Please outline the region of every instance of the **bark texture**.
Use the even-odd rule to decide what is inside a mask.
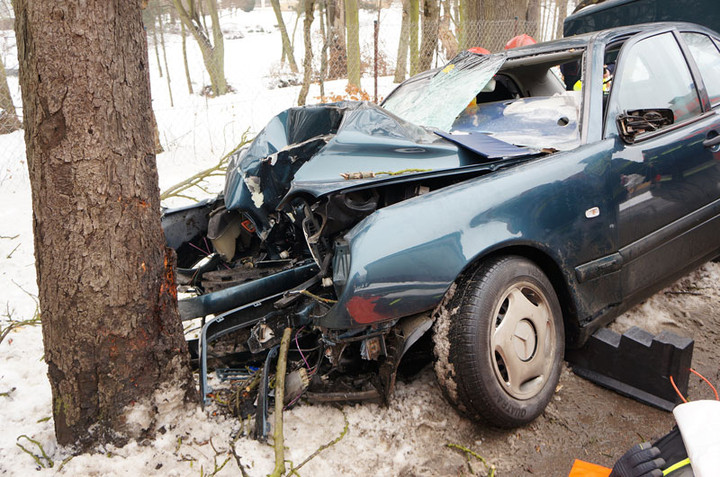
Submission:
[[[407,73],[408,54],[409,42],[410,16],[410,0],[402,0],[402,20],[396,59],[396,67],[394,77],[394,83],[400,83],[405,80]]]
[[[140,0],[18,0],[14,2],[24,113],[25,137],[33,203],[35,252],[45,351],[52,391],[55,431],[60,445],[78,444],[82,450],[107,441],[118,445],[151,432],[153,412],[149,396],[167,384],[181,389],[186,400],[196,396],[177,310],[172,253],[166,250],[159,219],[160,211],[158,181],[154,152],[146,41],[141,18]],[[131,410],[137,418],[127,419]],[[137,411],[147,418],[138,420]]]
[[[344,0],[328,0],[327,6],[329,57],[328,72],[327,79],[337,79],[345,77],[347,73],[347,52],[345,44],[345,19]]]
[[[420,54],[418,71],[424,71],[430,69],[432,65],[432,61],[438,43],[439,33],[439,25],[440,17],[439,15],[440,5],[438,0],[423,0],[422,29],[422,41],[420,49]]]
[[[414,76],[418,73],[419,57],[419,20],[420,16],[419,9],[420,0],[409,0],[409,44],[410,66],[410,76]]]
[[[348,84],[360,87],[361,65],[359,35],[359,15],[358,0],[345,0],[345,11],[347,42],[347,62]]]
[[[303,26],[305,55],[303,65],[304,71],[303,82],[298,99],[298,106],[302,106],[305,105],[306,100],[312,78],[312,65],[313,55],[312,48],[311,27],[314,20],[314,15],[313,15],[315,3],[314,0],[304,0],[304,22]]]

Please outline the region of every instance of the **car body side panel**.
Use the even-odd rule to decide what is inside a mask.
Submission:
[[[609,304],[620,300],[619,283],[606,274],[579,284],[572,272],[577,265],[614,253],[617,246],[612,192],[608,190],[612,141],[605,141],[570,152],[557,154],[414,198],[380,210],[365,219],[346,235],[350,248],[351,263],[347,283],[339,297],[339,302],[318,324],[330,328],[353,328],[421,312],[435,307],[458,275],[478,258],[506,247],[517,246],[534,247],[553,259],[565,273],[565,279],[581,320],[598,314]],[[585,212],[596,207],[599,212],[597,217],[587,218]]]

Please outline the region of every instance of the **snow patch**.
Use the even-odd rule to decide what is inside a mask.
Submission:
[[[250,192],[252,200],[256,208],[261,208],[264,202],[264,196],[261,187],[261,181],[259,177],[253,176],[246,176],[244,181]]]

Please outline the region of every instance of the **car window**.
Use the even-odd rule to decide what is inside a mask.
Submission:
[[[720,53],[712,40],[707,35],[696,33],[681,33],[682,37],[688,46],[695,61],[699,69],[713,106],[720,104]]]
[[[671,32],[640,40],[622,59],[623,65],[619,72],[620,76],[615,78],[613,88],[617,89],[619,107],[624,111],[632,111],[642,109],[672,109],[675,123],[688,119],[701,113],[701,108],[695,85],[679,46]]]

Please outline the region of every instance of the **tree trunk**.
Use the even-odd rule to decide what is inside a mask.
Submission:
[[[406,79],[408,57],[410,21],[409,4],[410,0],[402,0],[402,19],[400,35],[398,44],[398,48],[394,78],[394,83],[400,83]]]
[[[321,54],[319,78],[320,94],[321,98],[325,96],[324,82],[327,74],[327,67],[328,61],[327,54],[329,43],[329,39],[328,30],[325,25],[326,25],[327,15],[326,0],[319,0],[318,5],[321,37],[323,38],[323,45],[321,49]]]
[[[445,2],[445,11],[440,22],[438,35],[444,52],[445,58],[448,60],[452,59],[458,52],[459,46],[457,39],[450,28],[451,16],[449,11],[447,8],[448,4]]]
[[[212,26],[213,45],[211,58],[212,67],[214,71],[214,75],[208,70],[216,97],[217,96],[227,93],[228,89],[226,79],[224,75],[224,40],[219,20],[217,0],[207,0],[207,5],[210,11]]]
[[[526,18],[529,28],[525,33],[529,34],[538,41],[544,40],[541,36],[543,32],[540,27],[541,17],[541,0],[529,0],[528,2]],[[564,1],[567,2],[567,0],[556,0],[560,2]]]
[[[283,19],[279,0],[270,0],[275,14],[281,34],[282,42],[282,59],[287,58],[292,72],[297,74],[298,70],[294,57],[294,55],[290,39]]]
[[[478,28],[481,32],[480,36],[481,40],[477,46],[481,46],[493,52],[503,50],[506,42],[515,36],[524,33],[533,33],[525,31],[525,21],[528,15],[528,8],[529,0],[484,0],[478,8]],[[508,28],[504,22],[513,21],[514,24]],[[500,32],[505,32],[505,35],[499,35]]]
[[[359,34],[359,17],[358,0],[345,0],[346,27],[347,41],[347,56],[348,84],[361,87],[360,79],[361,73],[360,57]]]
[[[314,0],[304,0],[304,39],[305,55],[303,67],[304,71],[303,83],[299,93],[298,106],[303,106],[305,104],[312,77],[312,62],[313,56],[312,47],[311,28],[314,18],[313,14],[314,8]]]
[[[156,57],[156,61],[160,78],[163,78],[163,73],[159,51],[159,43],[157,33],[155,17],[153,14],[151,22],[151,26],[153,38],[154,49]]]
[[[17,130],[22,126],[17,116],[8,84],[5,68],[1,57],[0,59],[0,110],[4,110],[0,114],[0,134],[7,134]]]
[[[483,37],[483,24],[486,19],[485,14],[482,7],[485,2],[489,3],[494,0],[485,0],[482,5],[479,0],[461,0],[462,33],[463,32],[460,48],[464,50],[474,47],[480,46],[488,48]]]
[[[439,34],[439,4],[438,0],[423,0],[422,30],[422,41],[420,50],[418,67],[419,71],[424,71],[430,69],[432,64],[432,60],[437,46]]]
[[[410,69],[410,76],[414,76],[418,73],[419,55],[419,0],[409,0],[409,47]]]
[[[182,46],[183,62],[186,76],[188,91],[191,95],[194,93],[190,74],[187,55],[186,36],[186,31],[184,23],[182,21],[180,22],[181,30]]]
[[[327,4],[329,47],[329,58],[328,73],[327,77],[329,80],[342,78],[347,75],[347,52],[345,44],[345,25],[344,0],[329,0]]]
[[[189,5],[187,11],[181,0],[172,0],[181,21],[191,33],[198,43],[206,70],[210,78],[212,91],[215,96],[219,96],[228,93],[227,82],[224,73],[224,44],[217,7],[217,0],[207,0],[211,18],[212,32],[213,41],[211,43],[206,25],[204,27],[200,19],[204,22],[204,15],[199,15],[193,0],[189,0]]]
[[[78,444],[80,449],[88,449],[99,443],[120,444],[152,433],[156,399],[191,399],[197,396],[189,369],[187,348],[177,310],[172,251],[167,250],[159,219],[160,210],[158,181],[153,144],[147,44],[141,18],[140,0],[107,1],[99,0],[16,0],[13,4],[23,100],[26,150],[32,192],[36,265],[46,362],[52,391],[55,431],[59,445]]]
[[[557,26],[555,34],[555,38],[561,38],[563,35],[563,29],[564,21],[567,16],[568,12],[568,0],[557,0]]]

